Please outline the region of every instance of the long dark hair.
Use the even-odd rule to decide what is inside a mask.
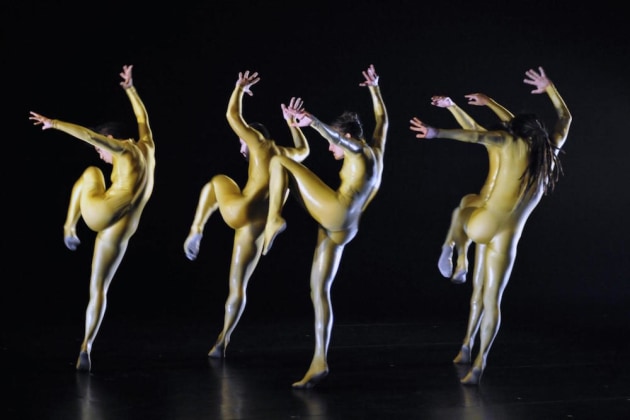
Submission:
[[[529,145],[531,159],[529,164],[521,177],[521,181],[526,182],[523,187],[527,191],[540,185],[543,189],[543,194],[553,191],[558,180],[563,171],[560,160],[558,156],[559,148],[552,143],[547,129],[542,121],[535,114],[527,113],[517,115],[509,121],[505,123],[505,129],[512,134],[525,140]]]

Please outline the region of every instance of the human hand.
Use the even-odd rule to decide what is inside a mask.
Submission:
[[[539,71],[537,72],[532,69],[529,70],[525,73],[528,78],[523,80],[524,83],[532,85],[537,88],[531,91],[532,94],[539,94],[544,92],[547,87],[552,83],[547,77],[542,67],[538,67]]]
[[[455,105],[455,104],[450,97],[446,96],[437,96],[437,95],[431,97],[431,105],[436,106],[442,108],[446,108]]]
[[[436,128],[427,125],[420,120],[416,117],[413,117],[410,121],[411,127],[410,125],[410,130],[418,133],[414,136],[417,138],[424,138],[429,139],[437,137],[438,131]]]
[[[42,130],[46,130],[47,129],[52,128],[52,120],[42,115],[36,113],[32,111],[30,111],[31,117],[30,115],[29,120],[33,120],[35,126],[40,125],[42,126]]]
[[[236,83],[237,85],[242,87],[244,92],[248,94],[249,96],[253,96],[253,92],[251,92],[250,88],[259,81],[260,81],[260,77],[258,77],[258,73],[254,72],[250,75],[249,69],[243,73],[239,71],[239,78]]]
[[[132,73],[133,65],[123,65],[123,71],[119,74],[122,79],[123,79],[120,83],[121,86],[125,89],[127,89],[134,85],[133,84]]]
[[[301,98],[292,97],[289,103],[288,107],[283,103],[281,106],[283,114],[284,119],[288,121],[292,120],[298,115],[303,115],[305,112],[303,105],[303,102]]]
[[[365,81],[360,83],[360,86],[378,86],[379,77],[376,72],[373,64],[371,64],[368,68],[368,69],[362,72],[363,75],[365,79]]]
[[[297,127],[306,127],[310,125],[313,121],[313,117],[308,113],[305,111],[301,113],[294,115],[294,122],[290,124],[292,125],[290,126]]]
[[[472,93],[464,96],[468,99],[468,104],[470,105],[483,106],[487,105],[489,103],[489,99],[487,95],[480,93]]]

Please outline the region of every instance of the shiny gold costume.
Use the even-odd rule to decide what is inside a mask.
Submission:
[[[462,213],[464,209],[481,206],[488,197],[493,181],[493,177],[497,172],[496,168],[500,163],[500,156],[495,148],[487,148],[489,163],[489,173],[483,186],[478,194],[468,194],[462,198],[458,207],[453,211],[451,222],[438,264],[439,270],[444,277],[450,277],[453,283],[460,284],[465,283],[468,270],[468,262],[467,255],[471,240],[464,231]],[[492,99],[480,93],[474,93],[465,96],[469,99],[469,104],[487,106],[503,121],[508,121],[514,117],[512,113]],[[483,126],[479,125],[475,120],[455,103],[451,103],[446,107],[463,129],[487,131]],[[457,263],[455,272],[453,272],[452,261],[453,247],[457,253]],[[440,100],[450,100],[450,98],[440,97],[433,97],[432,101],[434,105],[438,106]]]
[[[526,139],[513,135],[505,130],[488,131],[484,129],[438,129],[431,127],[414,117],[411,121],[411,130],[417,132],[417,138],[447,138],[465,142],[481,144],[487,148],[490,159],[489,174],[480,194],[475,198],[472,207],[464,201],[458,211],[457,217],[467,238],[476,243],[473,279],[473,285],[467,331],[461,348],[453,363],[466,364],[471,362],[471,352],[477,333],[480,332],[480,349],[469,371],[461,380],[464,385],[478,385],[486,365],[487,356],[499,329],[501,316],[500,309],[501,298],[509,280],[516,256],[517,246],[526,222],[546,191],[546,183],[535,184],[532,188],[524,188],[530,175],[527,170],[532,160],[530,144]],[[540,67],[538,73],[533,70],[526,72],[528,78],[523,81],[537,87],[532,93],[547,93],[556,111],[558,118],[549,140],[556,156],[567,139],[572,117],[565,103],[553,84]]]
[[[137,230],[142,213],[153,191],[155,166],[155,147],[146,109],[132,83],[131,72],[132,66],[125,66],[120,76],[124,78],[121,83],[130,101],[137,121],[139,138],[137,142],[132,139],[122,140],[103,135],[81,126],[58,120],[52,120],[32,112],[31,119],[43,125],[42,129],[52,128],[62,131],[90,144],[111,154],[112,171],[110,188],[106,187],[105,178],[101,170],[93,165],[87,168],[73,186],[64,227],[64,240],[67,247],[73,251],[81,243],[76,232],[77,221],[82,217],[87,226],[96,233],[92,263],[89,292],[89,301],[86,312],[85,333],[76,367],[80,371],[90,371],[91,367],[90,355],[93,343],[105,315],[108,288],[126,252],[130,239]]]
[[[300,115],[298,119],[306,115],[311,127],[318,131],[329,143],[343,149],[344,154],[339,187],[335,190],[326,185],[316,174],[302,164],[280,156],[273,158],[271,162],[270,195],[269,215],[265,232],[265,256],[268,252],[276,236],[286,228],[286,222],[281,216],[283,204],[283,194],[290,182],[291,190],[318,225],[317,243],[312,264],[310,280],[311,295],[315,316],[315,351],[310,367],[302,379],[293,384],[293,388],[312,388],[328,374],[327,354],[333,323],[333,315],[330,292],[345,246],[357,235],[361,215],[376,194],[381,184],[383,161],[388,125],[388,117],[378,84],[378,78],[372,65],[364,75],[367,79],[361,86],[368,86],[371,95],[376,123],[371,142],[346,136],[309,114]]]
[[[263,247],[263,235],[269,204],[269,163],[273,157],[280,156],[292,161],[302,161],[311,153],[308,144],[300,128],[292,126],[293,117],[284,114],[291,132],[295,147],[285,147],[277,145],[275,141],[264,137],[262,133],[246,123],[242,115],[242,100],[245,92],[251,94],[249,87],[258,82],[257,73],[239,74],[239,79],[229,101],[226,117],[235,134],[245,143],[249,162],[247,183],[242,191],[235,181],[225,175],[216,175],[202,188],[192,224],[184,245],[185,252],[190,261],[197,258],[205,224],[215,211],[219,210],[226,224],[235,230],[229,277],[229,295],[225,304],[224,326],[208,356],[218,358],[224,357],[231,336],[246,306],[246,291],[248,283],[260,259]],[[288,190],[280,193],[285,200]]]

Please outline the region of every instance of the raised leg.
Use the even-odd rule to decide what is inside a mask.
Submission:
[[[210,182],[206,183],[201,190],[193,221],[190,228],[189,233],[184,243],[184,251],[187,258],[192,261],[196,259],[199,253],[201,240],[203,236],[203,230],[209,218],[218,208],[219,204],[215,193],[214,178]]]
[[[267,255],[271,248],[276,237],[286,229],[286,220],[280,216],[286,199],[286,194],[288,186],[288,178],[283,162],[289,158],[278,156],[274,156],[270,162],[269,201],[268,215],[264,235],[264,240],[263,255]]]

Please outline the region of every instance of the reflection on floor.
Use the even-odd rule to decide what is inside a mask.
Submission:
[[[306,372],[312,353],[312,321],[274,322],[243,321],[234,334],[225,361],[208,359],[206,355],[218,332],[191,320],[142,322],[110,316],[103,326],[92,353],[93,371],[86,375],[73,371],[83,330],[79,322],[8,332],[2,350],[3,390],[2,419],[89,419],[93,420],[126,419],[558,419],[627,419],[630,412],[630,367],[627,323],[622,320],[613,327],[573,325],[543,329],[504,328],[496,339],[480,386],[462,386],[458,381],[463,372],[450,362],[458,350],[464,327],[460,322],[425,321],[366,323],[336,322],[329,352],[330,376],[311,390],[293,390],[290,385]]]

